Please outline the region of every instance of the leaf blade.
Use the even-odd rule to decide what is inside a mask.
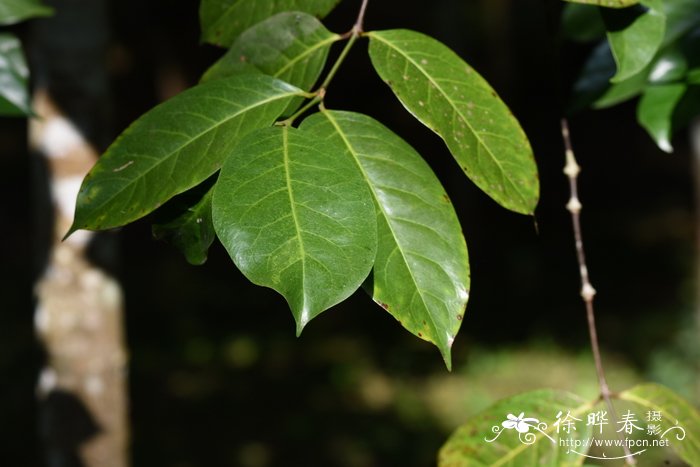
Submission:
[[[14,116],[31,115],[31,108],[27,81],[29,76],[27,65],[22,50],[21,44],[18,38],[11,34],[3,33],[0,36],[0,115]]]
[[[10,25],[35,17],[47,16],[53,14],[53,9],[44,5],[39,0],[4,0],[0,4],[0,25]]]
[[[653,411],[660,411],[662,415],[661,421],[657,422],[666,430],[672,428],[676,421],[685,431],[686,437],[680,441],[675,435],[676,430],[665,438],[669,440],[670,447],[685,461],[692,465],[700,465],[700,441],[697,437],[700,432],[700,413],[682,398],[666,387],[656,384],[649,383],[636,386],[620,393],[619,398],[639,405]],[[673,417],[670,421],[668,415]]]
[[[602,10],[603,19],[606,26],[608,39],[617,67],[617,73],[611,78],[611,82],[619,82],[634,76],[645,68],[653,59],[663,42],[666,25],[666,18],[661,0],[645,0],[641,2],[647,10],[634,8],[627,10]]]
[[[200,265],[206,262],[209,248],[215,239],[215,234],[212,220],[211,207],[211,201],[215,179],[213,178],[172,200],[160,209],[156,211],[152,231],[154,238],[170,243],[182,252],[189,263],[195,265]]]
[[[237,142],[250,131],[272,124],[294,97],[302,92],[291,85],[264,75],[245,75],[198,85],[159,105],[138,119],[111,145],[83,181],[78,197],[75,219],[68,235],[78,229],[84,228],[98,230],[121,226],[133,221],[151,212],[173,196],[195,186],[213,174],[221,165]]]
[[[625,8],[637,4],[641,0],[563,0],[570,3],[574,3],[590,5],[594,5],[602,7],[611,8]]]
[[[403,104],[416,118],[443,138],[452,154],[468,177],[493,199],[506,208],[524,214],[532,214],[539,198],[539,184],[535,162],[528,140],[517,121],[486,81],[445,45],[425,35],[410,30],[387,30],[367,33],[370,38],[369,52],[374,68]]]
[[[343,146],[359,168],[374,200],[378,227],[378,248],[373,270],[373,299],[390,313],[408,330],[419,337],[435,344],[440,350],[449,369],[451,344],[459,329],[468,297],[469,275],[467,247],[455,212],[441,184],[426,162],[402,139],[371,117],[356,113],[324,110],[305,119],[300,128],[314,133],[318,138],[336,140],[338,146]]]
[[[469,421],[454,432],[439,451],[438,467],[523,465],[568,466],[577,466],[583,463],[584,457],[559,446],[559,436],[551,422],[558,411],[582,418],[583,414],[595,406],[597,401],[585,401],[577,396],[563,391],[547,390],[540,390],[517,395],[510,398],[501,400],[476,415]],[[537,436],[533,444],[525,444],[520,440],[516,431],[503,429],[499,422],[506,419],[507,415],[524,413],[525,418],[534,418],[548,425],[541,430],[554,439],[553,443],[545,436],[534,430],[529,432]],[[582,427],[570,433],[561,433],[562,437],[580,439],[587,438],[591,431],[589,426]],[[485,441],[497,437],[492,442]],[[494,430],[499,427],[499,432]]]
[[[335,147],[303,131],[284,126],[256,131],[243,140],[223,167],[213,197],[213,219],[216,232],[238,268],[253,283],[274,289],[286,298],[297,324],[297,334],[315,316],[346,298],[356,290],[368,275],[376,253],[376,227],[371,199],[351,161]]]
[[[341,0],[278,0],[274,2],[261,2],[257,0],[202,0],[200,7],[200,21],[202,33],[202,41],[225,47],[230,46],[241,33],[251,26],[277,13],[285,11],[299,11],[320,17],[327,15],[336,5]]]
[[[686,83],[672,83],[666,84],[651,85],[647,87],[638,104],[637,109],[637,119],[639,123],[647,132],[655,142],[660,149],[668,153],[674,152],[671,143],[671,139],[673,131],[673,115],[677,105],[681,100],[687,89]]]

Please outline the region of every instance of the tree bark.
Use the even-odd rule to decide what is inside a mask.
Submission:
[[[39,378],[40,430],[49,466],[123,467],[128,465],[126,354],[124,342],[122,296],[118,283],[106,272],[91,261],[87,253],[96,235],[83,231],[77,232],[64,242],[62,238],[72,222],[77,194],[81,181],[97,159],[97,152],[89,141],[105,141],[108,107],[107,78],[103,63],[107,44],[107,2],[103,0],[57,0],[50,2],[57,12],[52,18],[36,21],[32,31],[31,57],[36,84],[33,104],[36,117],[30,121],[30,143],[34,152],[40,155],[49,186],[50,204],[48,211],[38,213],[41,218],[48,219],[50,244],[42,273],[35,287],[37,302],[35,317],[36,333],[46,352],[46,363]]]

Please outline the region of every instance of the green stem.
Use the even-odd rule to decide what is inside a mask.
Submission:
[[[353,27],[352,33],[349,39],[344,48],[326,77],[318,90],[325,92],[334,77],[354,44],[359,36],[359,32]]]
[[[349,35],[349,39],[319,88],[312,94],[312,98],[296,112],[291,116],[284,120],[277,123],[277,125],[286,126],[291,126],[296,119],[315,105],[323,102],[328,87],[346,58],[350,50],[359,37],[363,34],[363,28],[364,18],[367,6],[368,0],[363,0],[358,17],[352,29],[345,36]]]

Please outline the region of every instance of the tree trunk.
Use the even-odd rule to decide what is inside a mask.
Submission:
[[[57,12],[52,18],[36,21],[32,33],[31,55],[36,86],[33,105],[37,117],[30,121],[30,145],[42,158],[48,180],[51,205],[47,212],[38,213],[41,218],[50,220],[50,244],[42,274],[36,285],[37,305],[35,316],[36,332],[46,352],[46,362],[39,379],[40,419],[39,424],[49,466],[123,467],[128,465],[127,439],[126,353],[124,344],[122,300],[119,284],[88,258],[88,249],[95,235],[84,231],[77,232],[64,242],[60,241],[72,222],[77,194],[82,179],[97,159],[97,152],[87,140],[104,141],[106,136],[107,78],[104,70],[107,30],[106,2],[102,0],[58,0],[51,2]]]

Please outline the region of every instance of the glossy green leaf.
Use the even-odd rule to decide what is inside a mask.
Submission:
[[[202,77],[202,81],[217,79],[243,73],[263,73],[280,79],[309,92],[318,79],[325,65],[331,45],[340,39],[339,35],[330,32],[313,16],[299,12],[282,12],[246,30],[234,43],[225,55],[212,66]],[[285,114],[290,114],[300,105],[303,99],[299,97],[291,103]]]
[[[668,0],[664,2],[664,11],[667,19],[666,34],[664,41],[665,44],[669,44],[684,36],[690,31],[700,25],[700,11],[697,0]]]
[[[529,214],[534,211],[539,195],[539,181],[531,148],[526,136],[514,116],[482,77],[445,45],[425,35],[410,30],[389,30],[369,33],[370,41],[369,51],[372,63],[380,76],[391,88],[403,104],[416,118],[443,138],[462,169],[473,182],[501,205],[516,212]]]
[[[593,5],[609,8],[625,8],[637,4],[641,0],[563,0],[572,3],[576,3],[580,4]]]
[[[673,152],[673,148],[671,144],[671,138],[673,131],[673,118],[674,110],[686,91],[687,87],[685,83],[677,83],[673,84],[666,84],[652,85],[647,87],[638,104],[637,109],[637,119],[639,123],[649,134],[654,140],[660,149],[669,153]]]
[[[198,186],[174,198],[155,212],[152,229],[153,237],[170,243],[184,253],[188,262],[195,265],[201,265],[206,261],[209,249],[215,238],[211,209],[211,202],[214,184],[217,178],[213,177]]]
[[[620,399],[629,401],[643,407],[646,412],[659,412],[661,420],[652,422],[661,426],[662,432],[660,437],[669,441],[670,446],[684,461],[693,466],[700,465],[700,421],[700,412],[685,400],[666,387],[655,384],[641,384],[619,394]]]
[[[242,32],[257,23],[280,12],[289,11],[300,11],[319,17],[323,17],[331,11],[340,0],[278,0],[272,1],[250,0],[202,0],[200,6],[200,21],[202,33],[202,40],[209,43],[226,47],[230,46]]]
[[[586,42],[596,40],[605,36],[605,26],[603,22],[598,8],[591,5],[571,3],[573,4],[566,5],[562,13],[562,27],[565,34],[568,39],[581,42]]]
[[[0,115],[12,116],[29,115],[31,111],[28,88],[27,90],[28,69],[23,54],[20,42],[14,35],[3,33],[0,36]]]
[[[83,228],[97,230],[125,225],[151,212],[173,196],[194,187],[218,170],[237,142],[250,131],[271,125],[287,106],[301,91],[285,82],[263,75],[242,75],[199,85],[184,92],[149,111],[130,126],[107,150],[83,181],[78,197],[75,220],[70,232]]]
[[[469,266],[466,246],[456,214],[444,189],[428,165],[412,147],[376,120],[362,114],[334,111],[324,111],[308,117],[300,127],[319,138],[329,140],[342,147],[354,161],[373,197],[377,215],[378,245],[371,283],[373,299],[393,316],[410,332],[438,346],[448,366],[450,366],[450,348],[461,323],[468,297],[469,283]]]
[[[617,72],[611,81],[618,82],[627,79],[643,70],[652,60],[663,43],[666,21],[662,0],[643,0],[640,7],[623,10],[602,10],[603,19],[608,31],[608,39],[617,67]]]
[[[325,64],[330,46],[341,37],[327,30],[318,19],[305,13],[295,12],[283,12],[257,24],[244,32],[234,43],[225,55],[206,71],[202,78],[202,82],[251,71],[258,71],[275,77],[308,91],[318,78]]]
[[[499,401],[475,416],[453,434],[439,452],[438,467],[513,466],[542,466],[561,467],[582,465],[585,459],[580,453],[587,448],[582,448],[578,451],[559,445],[560,438],[580,440],[590,438],[592,428],[585,423],[586,413],[592,410],[597,402],[587,402],[574,395],[562,391],[540,390],[522,394]],[[566,433],[555,425],[558,412],[562,412],[562,421],[567,413],[583,422],[574,422],[576,429]],[[534,420],[518,422],[518,426],[527,431],[522,433],[509,423],[514,418],[526,419],[530,418]]]
[[[51,8],[44,5],[38,0],[2,0],[0,3],[0,25],[7,25],[14,24],[33,17],[48,16],[54,12]]]
[[[323,311],[345,299],[357,289],[369,274],[376,252],[377,238],[374,208],[370,194],[360,172],[343,147],[304,131],[286,127],[277,127],[256,131],[245,138],[224,164],[214,191],[213,204],[213,219],[217,234],[236,265],[250,281],[256,284],[273,288],[286,298],[297,323],[297,334],[313,318]]]

